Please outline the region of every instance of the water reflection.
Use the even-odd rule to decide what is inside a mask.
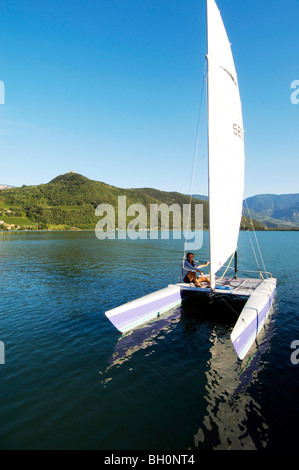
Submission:
[[[265,362],[261,360],[261,356],[270,349],[272,337],[275,331],[274,323],[267,322],[258,339],[256,346],[252,348],[249,355],[242,362],[236,359],[236,355],[229,337],[229,332],[219,337],[217,325],[210,334],[211,347],[210,356],[206,369],[206,393],[204,397],[207,407],[203,421],[194,437],[194,441],[191,447],[201,450],[211,449],[216,450],[231,449],[236,450],[265,449],[269,440],[267,423],[262,414],[262,407],[254,397],[251,388],[254,383],[257,388],[259,384],[259,374],[263,370]]]
[[[105,372],[100,372],[103,377],[102,383],[105,384],[112,379],[110,375],[109,375],[112,369],[120,366],[131,359],[133,355],[139,351],[144,350],[155,345],[160,339],[166,339],[166,337],[173,329],[180,319],[181,311],[180,307],[178,308],[172,309],[168,312],[146,324],[135,329],[120,337],[115,345],[113,354],[108,360],[108,366]]]
[[[187,345],[198,358],[206,378],[205,391],[198,404],[199,409],[193,413],[201,417],[190,444],[190,450],[233,449],[265,449],[269,440],[267,421],[263,415],[261,405],[251,389],[259,389],[259,375],[264,368],[265,358],[261,356],[269,352],[275,328],[274,322],[267,322],[255,345],[243,362],[238,359],[229,336],[244,305],[244,300],[234,299],[232,303],[223,302],[217,297],[192,295],[185,299],[181,307],[175,309],[146,325],[132,331],[119,339],[109,360],[107,369],[99,375],[104,386],[112,379],[115,370],[131,360],[136,353],[143,351],[145,357],[159,341],[170,341],[170,333],[183,342],[183,348]]]
[[[2,401],[1,414],[1,448],[166,449],[271,448],[296,448],[298,434],[296,429],[298,376],[298,367],[291,364],[289,347],[298,328],[298,291],[296,281],[298,233],[261,233],[268,258],[267,268],[283,280],[278,286],[279,316],[275,310],[274,316],[243,363],[237,360],[229,336],[238,315],[228,306],[207,310],[195,300],[149,324],[144,329],[121,339],[103,312],[165,286],[165,279],[171,283],[177,281],[178,261],[181,251],[178,242],[115,240],[97,241],[93,233],[29,233],[0,235],[0,258],[3,275],[0,279],[1,297],[1,340],[5,342],[8,363],[1,370]],[[240,234],[240,260],[245,260],[250,247],[247,232]],[[283,258],[278,266],[275,254],[280,253],[283,245]],[[107,386],[100,382],[114,378]],[[277,328],[279,332],[272,341]]]

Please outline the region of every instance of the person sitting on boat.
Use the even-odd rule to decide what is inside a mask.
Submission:
[[[210,279],[208,276],[204,275],[202,271],[199,269],[209,265],[209,262],[205,263],[206,264],[200,265],[196,264],[194,260],[194,254],[192,253],[188,253],[184,261],[183,270],[183,279],[184,283],[188,283],[189,284],[194,283],[196,287],[200,287],[200,284],[204,282],[208,283],[209,286],[210,284]],[[198,278],[196,272],[200,272],[200,276]]]

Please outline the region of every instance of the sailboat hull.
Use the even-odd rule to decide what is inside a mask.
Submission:
[[[106,312],[105,313],[106,316],[111,322],[120,332],[125,333],[155,318],[165,312],[180,305],[182,300],[181,290],[179,286],[175,285],[169,285],[168,287],[155,292]]]
[[[277,280],[273,278],[270,278],[263,281],[251,295],[245,305],[231,334],[231,340],[238,357],[242,360],[246,355],[258,336],[268,317],[273,301],[275,293]]]
[[[268,317],[273,301],[275,293],[277,280],[273,278],[269,278],[264,280],[254,279],[223,280],[223,286],[217,285],[213,293],[222,297],[229,299],[230,296],[243,298],[246,302],[243,309],[231,334],[231,340],[238,356],[242,361],[246,355],[258,336]],[[211,288],[196,288],[186,284],[180,284],[172,285],[106,312],[105,314],[110,321],[121,333],[125,333],[158,317],[173,308],[180,306],[184,297],[194,292],[200,294],[212,294]],[[225,291],[220,288],[225,286]]]

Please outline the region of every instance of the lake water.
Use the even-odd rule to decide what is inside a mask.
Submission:
[[[104,312],[123,303],[177,282],[181,265],[183,242],[178,240],[98,240],[92,232],[0,233],[0,300],[0,340],[5,344],[5,364],[0,366],[0,449],[17,449],[193,450],[198,449],[289,449],[297,447],[299,410],[298,395],[299,366],[291,362],[292,342],[299,339],[298,232],[262,232],[257,234],[267,269],[279,280],[272,314],[258,341],[243,362],[238,361],[229,337],[235,321],[233,314],[225,310],[210,315],[196,302],[174,311],[122,338],[106,318]],[[248,233],[241,232],[239,246],[239,267],[255,269]],[[205,244],[199,259],[206,259],[207,233],[204,233]]]

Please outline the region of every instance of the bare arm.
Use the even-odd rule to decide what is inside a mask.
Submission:
[[[204,264],[197,267],[197,271],[202,275],[203,275],[202,270],[201,272],[199,268],[207,267],[210,263],[208,262]]]

